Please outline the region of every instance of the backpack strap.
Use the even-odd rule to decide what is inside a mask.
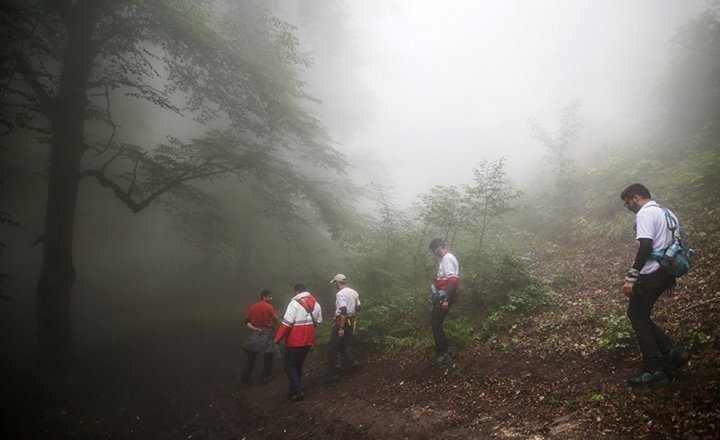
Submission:
[[[310,306],[307,300],[305,299],[308,297],[301,297],[303,298],[295,299],[308,314],[309,314],[314,325],[315,327],[319,326],[313,314],[314,306],[312,309]]]
[[[675,234],[675,232],[678,228],[678,221],[671,214],[669,210],[665,207],[661,207],[661,208],[664,212],[668,229],[673,233],[673,237]]]

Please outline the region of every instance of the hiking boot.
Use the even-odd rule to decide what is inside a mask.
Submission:
[[[265,384],[271,381],[272,379],[272,377],[270,376],[263,376],[262,379],[262,383]]]
[[[291,402],[298,402],[304,400],[304,393],[299,393],[301,394],[294,395],[290,395],[288,396],[288,400]]]
[[[686,365],[691,357],[690,353],[681,347],[674,347],[664,356],[665,362],[663,367],[666,374],[670,374]]]
[[[448,363],[451,359],[451,355],[448,351],[446,353],[440,356],[436,359],[435,364],[439,366]]]
[[[249,382],[243,382],[239,384],[238,389],[245,389],[250,387],[251,385],[251,383]]]
[[[351,373],[357,372],[360,368],[361,367],[359,362],[358,361],[354,361],[348,368],[348,371]]]
[[[670,380],[667,376],[661,369],[657,371],[645,371],[633,376],[628,379],[629,384],[633,386],[646,386],[657,387],[666,386],[670,384]]]

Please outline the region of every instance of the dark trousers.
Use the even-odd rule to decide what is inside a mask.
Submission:
[[[433,308],[431,314],[431,324],[435,345],[436,356],[441,356],[448,352],[448,343],[447,338],[443,329],[443,322],[449,310],[443,310],[440,303],[436,303]]]
[[[286,347],[284,361],[285,359],[285,371],[289,381],[289,392],[290,396],[295,396],[303,394],[303,388],[301,382],[303,364],[308,353],[311,347],[309,345],[304,347]]]
[[[636,334],[643,361],[644,369],[651,371],[658,371],[662,369],[662,356],[668,353],[673,345],[672,341],[659,326],[652,321],[651,314],[654,306],[660,295],[675,283],[675,279],[658,268],[657,272],[645,275],[641,275],[634,287],[634,292],[628,303],[627,315]]]
[[[247,384],[251,382],[250,381],[253,369],[254,364],[259,354],[260,353],[248,350],[245,350],[247,356],[244,368],[242,373],[241,380],[242,384]],[[265,353],[263,357],[264,358],[262,374],[263,378],[268,378],[271,376],[273,357],[273,353]]]
[[[340,354],[342,361],[345,366],[351,366],[357,362],[349,347],[353,331],[352,326],[346,322],[344,329],[344,334],[342,338],[338,334],[339,326],[338,322],[334,324],[331,330],[331,335],[328,347],[328,367],[330,374],[338,374],[341,368],[337,361],[338,354]]]

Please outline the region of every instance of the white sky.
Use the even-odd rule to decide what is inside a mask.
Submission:
[[[529,137],[528,120],[535,119],[548,129],[556,129],[561,108],[574,98],[582,101],[581,115],[586,125],[586,148],[621,139],[626,131],[650,115],[651,93],[664,67],[667,43],[678,27],[701,10],[703,0],[478,0],[474,1],[388,0],[348,0],[350,29],[358,58],[358,74],[369,92],[366,117],[359,131],[340,137],[342,149],[355,164],[372,160],[381,164],[387,179],[395,188],[400,201],[407,202],[436,184],[451,185],[470,183],[472,168],[484,157],[492,161],[503,155],[508,157],[507,169],[517,181],[542,159],[543,148]],[[332,112],[332,97],[322,97]]]

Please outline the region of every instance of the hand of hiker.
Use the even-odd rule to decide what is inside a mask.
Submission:
[[[626,281],[623,286],[622,290],[626,297],[630,298],[634,295],[633,294],[634,283],[628,282]]]
[[[449,307],[449,305],[448,301],[442,301],[441,304],[441,309],[445,311],[447,311]]]

